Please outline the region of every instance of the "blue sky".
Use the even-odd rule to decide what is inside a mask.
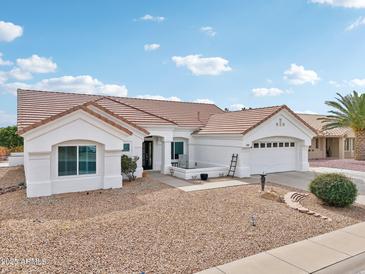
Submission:
[[[184,1],[45,1],[11,1],[1,0],[0,16],[0,126],[15,123],[16,113],[16,87],[27,88],[70,91],[152,98],[157,96],[174,100],[212,102],[223,108],[237,109],[243,106],[252,107],[286,104],[296,111],[322,113],[327,111],[324,101],[334,98],[336,91],[345,94],[355,90],[362,92],[365,86],[365,0],[298,0],[216,1],[212,0]]]

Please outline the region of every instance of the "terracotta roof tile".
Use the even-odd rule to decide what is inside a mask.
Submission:
[[[27,128],[44,120],[53,116],[90,101],[98,101],[99,106],[103,107],[137,126],[142,127],[146,125],[177,125],[181,127],[199,128],[207,122],[210,115],[224,112],[219,108],[212,104],[191,103],[144,99],[140,99],[124,97],[117,97],[72,93],[26,90],[18,89],[18,131],[23,132]]]
[[[201,135],[208,134],[244,134],[256,127],[280,111],[286,109],[300,120],[304,124],[310,129],[314,132],[316,131],[309,125],[299,117],[286,106],[282,105],[283,106],[275,106],[260,108],[249,109],[238,111],[227,112],[220,114],[212,115],[209,120],[205,127],[204,127],[199,131],[195,134]]]
[[[82,110],[110,125],[122,131],[123,131],[129,135],[132,135],[132,132],[129,130],[103,116],[92,110],[87,107],[95,101],[92,100],[83,104],[72,107],[62,112],[52,115],[28,126],[18,129],[18,134],[22,134],[30,130],[46,124],[50,122],[60,118],[78,110]]]
[[[326,117],[326,115],[308,114],[298,114],[300,117],[314,128],[319,136],[338,137],[346,136],[351,137],[355,137],[353,130],[350,128],[345,128],[347,127],[342,128],[338,128],[327,130],[323,130],[323,122],[318,118],[322,118]]]

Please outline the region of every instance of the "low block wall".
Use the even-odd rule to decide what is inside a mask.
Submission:
[[[9,165],[10,167],[15,166],[19,166],[24,165],[24,153],[20,153],[20,152],[18,153],[11,153],[9,157],[8,158]]]

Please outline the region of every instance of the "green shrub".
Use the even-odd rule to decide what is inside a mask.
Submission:
[[[352,204],[356,200],[357,194],[357,188],[355,184],[347,177],[341,174],[333,173],[323,174],[316,177],[310,184],[310,191],[316,196],[327,204],[331,206],[340,207],[344,207]]]
[[[133,158],[126,155],[122,155],[121,160],[121,171],[127,176],[128,176],[129,181],[131,181],[135,179],[135,175],[134,174],[137,168],[137,162],[139,159],[139,157],[133,157]]]
[[[7,126],[9,127],[0,128],[0,146],[11,148],[21,146],[23,145],[23,138],[17,134],[17,127],[15,126]]]

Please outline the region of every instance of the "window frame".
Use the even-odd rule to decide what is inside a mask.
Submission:
[[[122,152],[126,153],[130,153],[131,151],[131,147],[132,147],[130,142],[124,142],[123,145]],[[129,150],[124,150],[124,145],[129,145]]]
[[[98,151],[99,149],[97,144],[86,143],[84,144],[75,144],[69,143],[71,144],[62,144],[57,146],[56,155],[56,177],[61,179],[64,178],[70,178],[94,176],[98,175]],[[77,166],[77,174],[73,175],[59,175],[59,147],[76,147],[77,155],[76,156],[77,162],[76,160]],[[79,174],[79,147],[87,147],[90,146],[94,146],[96,151],[95,152],[95,173],[81,174]]]
[[[183,151],[182,155],[185,154],[185,141],[181,140],[174,140],[172,141],[171,142],[171,156],[170,154],[171,161],[177,161],[180,159],[176,158],[175,157],[175,143],[182,143],[182,147]]]

